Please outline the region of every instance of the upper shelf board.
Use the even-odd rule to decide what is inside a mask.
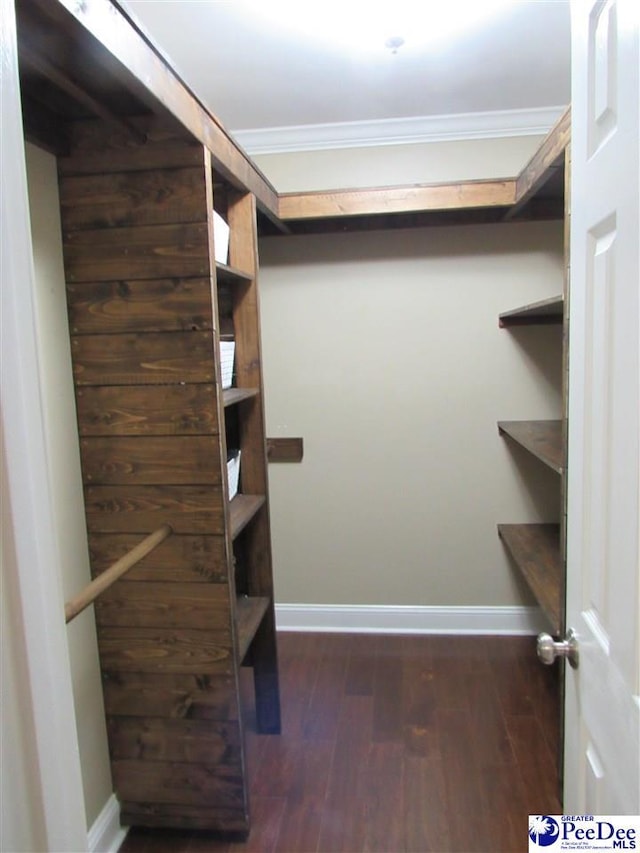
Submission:
[[[570,137],[571,112],[568,108],[517,177],[495,180],[462,181],[449,183],[399,186],[381,188],[347,189],[279,194],[279,216],[291,226],[311,220],[331,220],[335,223],[347,217],[396,215],[412,213],[463,210],[480,212],[489,209],[500,211],[500,219],[508,220],[526,216],[526,207],[531,207],[530,218],[551,218],[563,210],[565,153]],[[531,203],[540,195],[538,209]]]
[[[564,301],[561,295],[533,303],[499,314],[499,327],[510,327],[526,325],[563,324]]]

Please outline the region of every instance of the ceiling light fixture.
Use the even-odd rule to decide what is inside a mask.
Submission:
[[[243,6],[265,21],[265,26],[276,26],[284,30],[294,31],[305,38],[351,51],[372,52],[388,49],[395,53],[403,43],[389,43],[404,38],[398,33],[411,33],[411,39],[404,49],[416,49],[446,40],[488,18],[502,8],[515,4],[517,0],[429,0],[333,0],[305,0],[234,0],[239,6]]]
[[[392,36],[387,38],[385,42],[385,47],[387,47],[393,54],[397,54],[399,48],[405,43],[405,39],[401,36]]]

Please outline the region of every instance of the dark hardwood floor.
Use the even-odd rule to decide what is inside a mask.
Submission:
[[[252,797],[252,830],[247,843],[223,842],[206,833],[131,829],[120,853],[312,853],[381,851],[385,853],[487,853],[527,851],[527,815],[561,813],[558,789],[559,688],[557,667],[544,667],[536,661],[534,638],[308,634],[279,634],[283,724],[282,736],[257,736],[250,712],[247,747]],[[251,708],[251,672],[246,670],[245,699]]]

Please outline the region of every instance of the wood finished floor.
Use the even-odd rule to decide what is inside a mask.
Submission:
[[[279,634],[283,735],[258,737],[250,710],[246,746],[251,783],[252,830],[247,843],[225,843],[205,833],[131,829],[120,853],[316,853],[380,851],[384,853],[516,853],[527,850],[527,815],[560,813],[557,777],[559,701],[557,670],[537,663],[533,638],[301,634]],[[242,692],[251,708],[250,670]]]

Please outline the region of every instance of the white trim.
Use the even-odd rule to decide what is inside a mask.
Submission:
[[[34,296],[34,276],[19,86],[14,2],[2,0],[1,65],[1,119],[3,139],[0,147],[1,203],[1,314],[2,380],[0,386],[2,427],[15,558],[3,566],[3,580],[16,589],[16,625],[20,625],[18,640],[25,648],[24,678],[30,690],[31,704],[29,715],[32,724],[39,772],[34,788],[42,803],[28,802],[28,809],[42,809],[48,851],[85,851],[87,842],[86,823],[61,582],[61,574],[47,470],[47,452],[40,382]]]
[[[276,604],[276,621],[278,630],[291,631],[365,633],[531,635],[549,629],[538,607],[511,606],[479,607],[358,605]]]
[[[331,123],[239,130],[233,131],[233,135],[239,144],[251,155],[375,146],[537,135],[545,135],[560,117],[566,107],[558,107],[510,110],[489,112]]]
[[[88,837],[88,853],[116,853],[124,841],[128,831],[128,827],[121,827],[120,822],[120,805],[114,793],[112,794],[89,830]]]

